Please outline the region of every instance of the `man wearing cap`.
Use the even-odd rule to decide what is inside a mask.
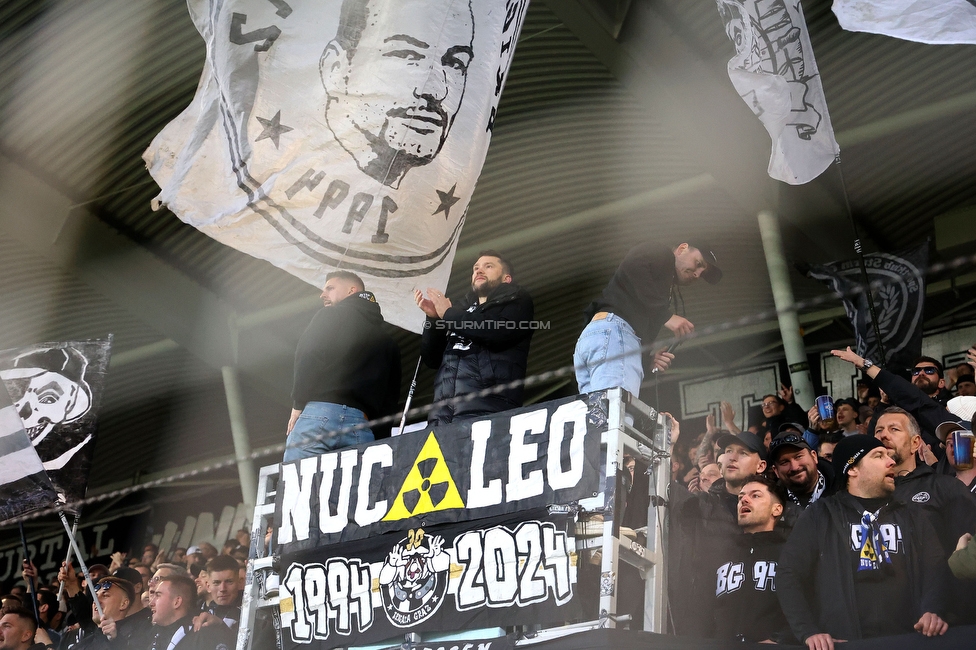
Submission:
[[[673,622],[677,634],[699,637],[709,632],[700,626],[701,620],[711,620],[711,612],[701,609],[711,603],[714,574],[710,574],[700,559],[714,556],[727,540],[739,532],[737,524],[738,496],[742,487],[748,480],[766,470],[766,450],[758,436],[748,431],[732,434],[725,431],[718,434],[717,442],[722,450],[722,477],[714,482],[707,492],[697,493],[675,506],[671,513],[671,575],[683,576],[684,580],[669,581],[669,596],[672,608]],[[671,488],[674,495],[671,503],[677,503],[681,490],[680,483],[674,483]]]
[[[784,612],[797,639],[816,650],[834,649],[834,641],[919,632],[929,637],[944,634],[948,626],[945,621],[947,567],[935,533],[925,513],[895,499],[895,462],[877,438],[856,434],[839,441],[834,451],[834,468],[842,487],[836,494],[817,501],[800,516],[779,558],[777,592]]]
[[[836,489],[833,470],[829,463],[820,460],[816,452],[810,446],[800,433],[788,428],[771,442],[768,454],[774,472],[784,489],[789,500],[797,506],[805,509],[821,498],[834,493]]]
[[[663,326],[674,336],[683,337],[692,333],[695,327],[689,320],[671,312],[674,287],[689,285],[701,278],[714,285],[722,275],[711,247],[701,242],[683,243],[672,249],[661,244],[645,243],[630,250],[599,297],[585,311],[587,323],[577,342],[574,359],[579,392],[584,393],[620,386],[637,397],[645,373],[642,363],[641,346],[653,343]],[[660,371],[667,370],[674,356],[664,348],[654,353],[652,367]]]
[[[760,474],[747,480],[738,493],[737,522],[740,532],[730,538],[719,553],[711,559],[714,570],[714,637],[745,642],[764,642],[785,643],[795,642],[776,595],[776,573],[781,549],[787,538],[783,530],[776,526],[786,504],[786,496],[778,485]]]

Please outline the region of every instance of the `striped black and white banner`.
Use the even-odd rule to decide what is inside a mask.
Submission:
[[[53,505],[57,499],[56,493],[43,467],[42,462],[31,442],[29,437],[4,385],[0,381],[0,521]]]

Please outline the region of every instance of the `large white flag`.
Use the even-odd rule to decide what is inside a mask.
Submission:
[[[298,3],[291,0],[188,0],[191,17],[207,44],[206,64],[196,95],[188,108],[156,137],[143,157],[162,190],[153,205],[165,205],[186,222],[227,245],[266,260],[320,288],[331,270],[344,269],[358,273],[376,296],[388,321],[419,333],[424,317],[413,301],[413,288],[446,287],[466,210],[487,152],[495,113],[529,0],[352,0]]]
[[[929,44],[976,44],[976,0],[834,0],[832,8],[841,26],[846,30],[874,33]]]
[[[772,150],[767,172],[773,178],[791,184],[803,184],[819,176],[838,156],[839,148],[835,140],[820,78],[799,0],[717,0],[719,12],[725,24],[726,31],[736,48],[736,54],[728,63],[729,76],[736,90],[761,121],[772,139]]]

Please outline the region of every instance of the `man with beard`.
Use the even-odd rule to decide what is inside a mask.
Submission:
[[[287,440],[283,460],[287,462],[317,455],[336,449],[373,441],[375,433],[364,425],[372,418],[382,418],[396,411],[400,381],[400,354],[398,345],[384,329],[382,312],[373,294],[365,289],[362,279],[349,271],[334,271],[328,274],[321,296],[323,304],[301,336],[296,351],[292,398],[294,403],[287,429]],[[211,557],[218,555],[215,547]]]
[[[976,500],[961,482],[948,475],[936,473],[931,466],[917,460],[922,441],[917,422],[908,412],[897,407],[890,407],[878,418],[874,434],[889,452],[895,463],[896,482],[895,497],[907,503],[914,503],[929,511],[947,557],[953,552],[956,542],[962,534],[976,530]]]
[[[428,3],[420,8],[409,2],[384,3],[366,0],[344,0],[341,6],[338,30],[334,39],[328,43],[320,59],[321,79],[328,98],[325,110],[325,119],[336,140],[353,158],[362,171],[383,184],[397,188],[408,170],[431,163],[443,147],[463,99],[469,67],[474,56],[473,43],[474,25],[470,2],[452,2]]]
[[[911,382],[927,395],[944,406],[952,396],[946,388],[943,365],[937,360],[931,357],[921,356],[914,362],[911,374]]]
[[[436,404],[441,401],[488,389],[524,378],[532,332],[534,309],[533,300],[526,290],[515,283],[513,266],[496,251],[482,251],[473,267],[470,292],[455,305],[439,290],[428,287],[426,298],[420,290],[415,291],[415,302],[427,316],[421,343],[421,355],[426,366],[437,369],[434,393],[435,406],[428,416],[429,425],[438,425],[512,409],[522,405],[523,387],[510,388],[456,403]]]
[[[775,525],[784,512],[785,496],[781,488],[768,478],[758,475],[746,481],[738,493],[737,524],[742,533],[733,536],[714,562],[715,570],[715,637],[743,642],[762,642],[787,643],[794,641],[776,594],[776,572],[781,549],[786,540],[786,534]]]
[[[938,457],[943,453],[935,433],[936,428],[945,421],[952,419],[960,420],[947,410],[944,403],[932,398],[924,390],[932,388],[926,384],[930,376],[927,372],[940,376],[935,384],[941,383],[941,365],[936,361],[926,357],[921,358],[916,364],[919,372],[913,372],[913,381],[910,383],[901,377],[875,365],[871,360],[861,357],[849,347],[845,350],[832,350],[831,354],[853,365],[874,381],[875,386],[886,394],[889,402],[904,409],[913,416],[920,427],[924,441]],[[873,422],[868,429],[869,436],[876,427]],[[879,410],[875,416],[875,421],[883,411]]]
[[[831,495],[835,490],[833,470],[828,463],[819,459],[816,453],[799,433],[788,431],[777,436],[771,443],[768,454],[774,473],[784,487],[789,500],[801,508],[806,508],[822,497]]]
[[[947,565],[926,513],[895,498],[895,462],[878,439],[863,435],[852,435],[836,443],[833,465],[843,488],[834,495],[820,500],[802,513],[781,553],[777,578],[777,593],[794,635],[812,650],[833,650],[836,641],[918,632],[930,637],[946,633],[945,616]]]
[[[637,397],[645,374],[641,352],[641,344],[651,345],[663,326],[675,337],[687,336],[694,331],[694,325],[684,317],[672,313],[671,305],[675,286],[691,285],[700,278],[711,284],[717,283],[723,276],[711,247],[702,242],[679,244],[675,249],[649,241],[630,250],[599,297],[585,311],[587,323],[576,344],[574,363],[579,392],[585,393],[619,386]],[[658,371],[666,371],[674,357],[666,348],[654,352],[652,367]]]

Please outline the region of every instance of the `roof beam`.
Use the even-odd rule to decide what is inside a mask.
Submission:
[[[233,308],[218,296],[162,261],[82,208],[75,208],[73,200],[4,154],[0,155],[0,229],[30,250],[81,281],[170,340],[160,342],[138,352],[121,353],[123,363],[141,360],[180,345],[213,369],[236,365],[274,399],[287,404],[293,350],[265,331],[249,330],[246,346],[238,346],[237,314]]]
[[[714,72],[687,43],[677,36],[642,3],[634,3],[627,22],[632,26],[619,42],[606,32],[581,3],[575,0],[544,0],[549,9],[597,58],[625,88],[686,145],[690,154],[749,215],[776,206],[775,182],[766,173],[769,151],[769,139],[763,128],[726,79],[719,79]]]

